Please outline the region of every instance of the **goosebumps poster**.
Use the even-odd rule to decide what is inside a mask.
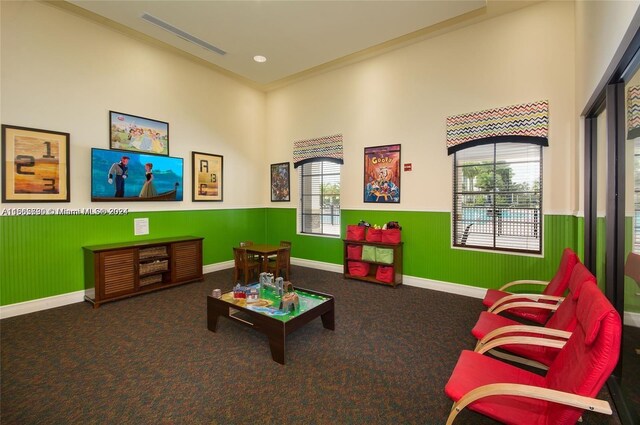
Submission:
[[[365,160],[364,175],[364,202],[385,203],[400,203],[400,144],[365,148],[364,153]]]

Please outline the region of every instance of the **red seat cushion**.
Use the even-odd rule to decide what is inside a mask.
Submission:
[[[496,329],[506,326],[513,325],[517,325],[521,324],[521,323],[503,316],[498,315],[490,313],[483,311],[475,325],[471,331],[472,335],[479,340],[486,336],[490,332]]]
[[[508,310],[507,313],[511,315],[533,321],[537,323],[544,324],[549,318],[551,314],[551,310],[538,309],[534,308],[522,307],[521,308]],[[488,289],[483,302],[485,306],[490,307],[497,301],[502,298],[514,294],[494,289]],[[509,302],[531,302],[531,299],[521,298],[510,300]],[[548,301],[540,301],[542,302],[553,303]]]
[[[510,344],[498,347],[499,349],[507,351],[522,357],[536,361],[548,366],[552,363],[558,353],[559,349],[534,345]],[[493,330],[506,326],[513,325],[519,325],[520,323],[505,317],[486,312],[482,312],[476,324],[472,330],[472,334],[478,339],[480,339]],[[531,333],[516,332],[499,335],[500,338],[510,336],[528,336],[541,338],[545,337],[539,334]]]
[[[481,386],[494,383],[514,383],[541,387],[545,387],[545,379],[540,376],[494,359],[465,349],[461,354],[450,378],[445,387],[445,392],[452,400],[457,401],[465,394],[474,389]],[[525,417],[527,424],[536,425],[546,424],[544,416],[547,403],[522,397],[504,396],[493,396],[481,399],[469,405],[468,408],[507,424],[522,424]]]

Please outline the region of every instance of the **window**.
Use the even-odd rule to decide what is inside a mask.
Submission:
[[[477,248],[523,252],[540,253],[542,237],[542,216],[541,211],[542,189],[542,146],[523,143],[494,143],[462,149],[454,154],[453,227],[453,245]]]
[[[304,164],[300,166],[300,207],[299,211],[300,223],[300,229],[302,233],[336,236],[340,236],[340,164],[327,161],[318,161]]]

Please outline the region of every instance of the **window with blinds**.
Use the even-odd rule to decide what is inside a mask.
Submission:
[[[300,166],[300,200],[299,217],[300,229],[302,233],[336,236],[340,236],[340,164],[328,161],[318,161],[304,164]]]
[[[542,245],[542,146],[523,143],[495,143],[486,145],[476,146],[461,150],[454,154],[453,225],[453,246],[520,252],[540,253]]]

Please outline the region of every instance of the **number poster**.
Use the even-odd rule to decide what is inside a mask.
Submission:
[[[65,133],[6,125],[2,125],[2,159],[3,167],[2,202],[70,202],[69,177],[69,134]]]

